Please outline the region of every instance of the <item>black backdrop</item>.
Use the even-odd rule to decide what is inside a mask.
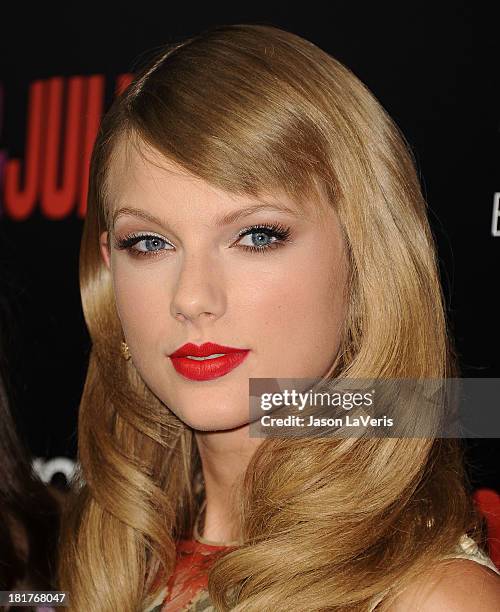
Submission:
[[[404,132],[415,154],[437,244],[448,310],[460,355],[464,377],[500,377],[500,367],[496,262],[500,252],[500,219],[493,225],[495,192],[500,191],[499,76],[500,58],[494,32],[489,32],[495,16],[482,13],[477,3],[385,4],[336,2],[318,11],[309,4],[303,9],[232,10],[186,5],[183,11],[173,3],[103,6],[98,11],[80,4],[56,8],[20,6],[1,17],[0,56],[0,310],[5,330],[4,356],[8,364],[15,418],[35,458],[76,457],[76,421],[89,350],[89,341],[80,305],[77,263],[82,220],[78,213],[78,195],[69,213],[59,219],[47,218],[41,207],[41,186],[37,184],[33,208],[23,219],[14,219],[6,201],[5,177],[8,160],[19,159],[23,168],[28,154],[28,120],[30,87],[38,80],[45,84],[60,76],[65,87],[74,76],[102,76],[104,109],[108,107],[114,95],[117,78],[132,71],[134,64],[146,50],[217,24],[256,22],[279,26],[306,37],[347,65],[373,92]],[[468,441],[472,484],[500,490],[500,467],[498,463],[498,439]],[[64,123],[66,115],[64,104],[61,114]]]

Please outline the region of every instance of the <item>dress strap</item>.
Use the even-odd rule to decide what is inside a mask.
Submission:
[[[500,571],[493,562],[491,558],[487,554],[481,550],[475,540],[466,534],[463,534],[460,539],[455,552],[445,556],[444,558],[462,558],[472,560],[490,568],[496,573],[500,575]]]

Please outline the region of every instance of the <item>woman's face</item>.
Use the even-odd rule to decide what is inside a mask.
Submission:
[[[264,198],[235,196],[215,188],[188,173],[152,150],[148,150],[148,161],[133,147],[120,144],[109,167],[108,186],[114,220],[108,251],[106,231],[101,236],[101,250],[104,261],[111,273],[118,313],[134,365],[151,391],[188,426],[201,431],[228,430],[249,424],[249,378],[316,378],[326,373],[338,351],[345,306],[343,295],[347,271],[344,245],[337,216],[330,209],[322,220],[316,215],[293,214],[294,202],[283,196],[265,197],[265,203],[290,208],[290,212],[262,208],[246,214],[247,207],[264,204]],[[198,345],[208,342],[248,350],[245,359],[229,372],[207,380],[194,380],[177,371],[169,355],[188,342]],[[279,234],[263,228],[248,229],[262,224],[277,226]],[[217,223],[223,216],[240,215],[223,224]],[[310,201],[310,210],[315,211],[315,202]],[[251,246],[262,251],[252,253]]]

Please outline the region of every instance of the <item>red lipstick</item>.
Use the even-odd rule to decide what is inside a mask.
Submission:
[[[250,349],[242,349],[221,345],[214,343],[208,342],[198,346],[192,343],[186,343],[169,356],[177,372],[188,379],[201,381],[217,378],[225,375],[242,363]],[[205,360],[191,359],[188,357],[208,357],[212,355],[219,355]]]

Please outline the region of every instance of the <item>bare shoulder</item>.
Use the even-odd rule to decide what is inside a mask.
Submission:
[[[389,612],[408,612],[408,610],[418,610],[422,612],[441,612],[445,610],[449,612],[492,612],[500,609],[500,576],[490,569],[472,560],[458,558],[439,563],[398,596],[390,608]]]

